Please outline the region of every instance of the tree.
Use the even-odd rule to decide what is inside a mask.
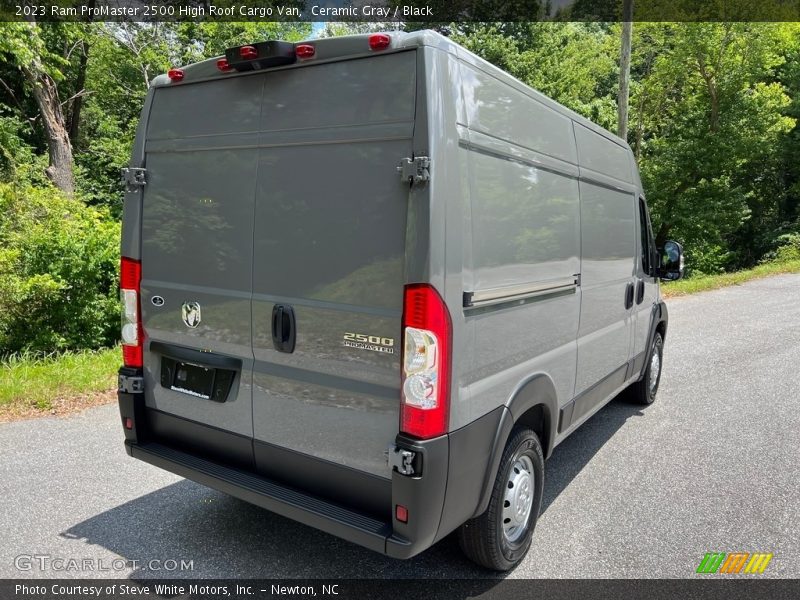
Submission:
[[[693,268],[706,272],[740,266],[756,258],[742,254],[732,243],[738,233],[753,217],[754,213],[772,209],[776,203],[775,173],[779,166],[775,149],[795,122],[782,114],[789,101],[783,86],[774,79],[775,69],[785,61],[782,53],[784,30],[782,24],[758,23],[689,23],[681,24],[641,24],[636,30],[648,41],[634,46],[642,49],[636,60],[636,71],[646,71],[635,91],[636,120],[648,124],[638,143],[644,184],[657,224],[657,243],[662,244],[669,236],[685,243]]]
[[[55,65],[57,57],[48,51],[40,33],[40,29],[35,22],[0,23],[0,52],[9,57],[22,72],[36,102],[46,136],[49,158],[49,165],[46,170],[47,177],[62,191],[71,195],[74,191],[73,160],[72,147],[59,93],[57,79],[61,78],[61,73]]]

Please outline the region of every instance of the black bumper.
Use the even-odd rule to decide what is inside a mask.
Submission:
[[[299,522],[394,558],[410,558],[431,546],[437,539],[445,498],[449,453],[448,435],[422,442],[398,436],[397,445],[421,454],[422,474],[418,477],[392,473],[391,490],[392,504],[384,512],[384,519],[319,496],[311,492],[273,480],[237,464],[188,452],[173,440],[160,438],[150,426],[154,412],[145,407],[143,394],[119,392],[118,397],[127,453],[133,457]],[[402,523],[393,516],[397,504],[408,508],[408,523]]]

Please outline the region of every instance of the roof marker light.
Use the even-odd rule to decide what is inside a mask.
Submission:
[[[310,44],[301,44],[295,47],[296,56],[301,59],[305,59],[312,58],[315,54],[315,46]]]
[[[391,39],[389,35],[383,34],[374,34],[369,36],[368,41],[370,49],[374,51],[378,50],[382,50],[388,48],[391,43]]]
[[[239,50],[240,57],[247,60],[257,58],[258,54],[257,49],[253,46],[242,46]]]
[[[167,74],[170,80],[175,81],[181,81],[184,77],[184,70],[176,68],[171,68]]]
[[[217,67],[220,71],[227,72],[233,70],[233,69],[226,58],[219,58],[216,63]]]

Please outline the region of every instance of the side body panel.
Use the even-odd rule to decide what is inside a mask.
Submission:
[[[503,404],[510,406],[525,388],[525,382],[545,378],[554,391],[557,414],[549,416],[554,431],[547,445],[557,443],[631,381],[637,315],[626,299],[630,287],[636,293],[638,244],[638,200],[642,186],[629,148],[612,135],[524,85],[463,49],[457,50],[463,109],[457,128],[461,194],[462,222],[463,291],[488,290],[495,292],[526,284],[561,283],[576,275],[575,291],[484,307],[466,308],[464,313],[474,341],[470,372],[465,380],[471,411],[459,411],[459,419],[450,418],[453,430]],[[658,292],[653,279],[644,291],[642,303]],[[448,252],[458,252],[458,247],[448,245]]]
[[[559,426],[560,440],[595,412],[624,387],[628,374],[633,342],[636,283],[635,272],[638,228],[636,204],[640,190],[630,157],[630,151],[625,145],[579,123],[574,123],[580,166],[581,222],[581,281],[582,293],[575,392],[575,399],[562,410]]]
[[[473,360],[470,382],[472,420],[511,402],[526,381],[538,373],[551,380],[559,405],[568,402],[573,396],[576,362],[576,339],[581,298],[580,288],[573,283],[564,290],[508,301],[503,300],[518,286],[544,289],[575,281],[580,270],[580,215],[577,156],[571,120],[510,84],[501,75],[487,71],[482,62],[467,53],[458,54],[466,121],[459,124],[459,153],[470,218],[464,221],[464,292],[500,296],[496,302],[461,309],[474,330]]]
[[[634,260],[636,249],[635,195],[627,150],[576,123],[575,130],[582,170],[581,193],[581,285],[583,289],[583,299],[581,307],[581,325],[578,336],[578,367],[575,391],[577,396],[628,362],[633,325],[631,307],[626,305],[626,295],[630,290],[635,267]]]

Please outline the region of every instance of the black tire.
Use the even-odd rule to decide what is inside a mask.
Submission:
[[[528,551],[541,506],[544,477],[544,457],[540,441],[536,433],[527,428],[520,427],[512,431],[503,453],[487,510],[483,514],[464,523],[458,530],[459,545],[466,556],[481,566],[498,571],[509,571],[520,563]],[[510,505],[504,507],[507,494],[513,489],[512,478],[520,482],[517,500],[522,495],[522,504],[527,505],[526,497],[533,496],[526,522],[516,527],[511,541],[504,526],[504,509],[511,510]],[[524,490],[528,488],[533,483],[533,493],[526,495]],[[520,475],[520,467],[527,473],[532,466],[532,473]],[[505,517],[511,523],[506,527],[513,527],[513,522]],[[515,476],[510,474],[515,467]]]
[[[648,356],[648,362],[643,376],[641,380],[631,385],[629,392],[629,397],[632,402],[643,405],[649,405],[654,402],[660,382],[661,373],[663,369],[663,339],[660,332],[656,332],[652,343],[651,352]],[[654,364],[653,357],[658,356],[657,366],[658,371],[655,375],[655,384],[651,386]]]

